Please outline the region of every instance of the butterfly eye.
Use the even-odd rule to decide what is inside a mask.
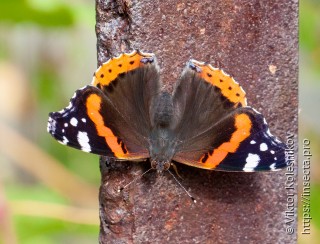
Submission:
[[[169,161],[167,162],[165,162],[164,165],[164,171],[170,170],[169,169],[171,165]]]
[[[151,163],[151,168],[156,169],[157,168],[157,164],[156,160],[152,160]]]

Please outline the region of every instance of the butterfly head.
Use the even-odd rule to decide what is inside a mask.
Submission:
[[[159,173],[166,171],[170,168],[171,162],[172,159],[175,153],[175,142],[172,137],[172,133],[169,130],[165,129],[155,129],[150,139],[149,151],[150,155],[151,167],[156,170]]]
[[[171,162],[167,160],[160,160],[154,159],[152,160],[151,161],[151,167],[156,170],[158,174],[160,174],[165,171],[169,170],[170,166],[171,166]]]

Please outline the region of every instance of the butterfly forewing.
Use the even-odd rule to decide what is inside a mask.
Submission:
[[[148,137],[151,129],[150,109],[156,96],[159,92],[160,87],[158,67],[155,58],[152,54],[144,54],[137,51],[129,54],[123,54],[116,58],[110,60],[101,66],[94,75],[92,85],[79,90],[75,94],[67,108],[59,112],[51,113],[49,117],[48,130],[57,140],[64,144],[89,152],[112,157],[119,159],[140,159],[149,157],[148,149],[149,145]]]

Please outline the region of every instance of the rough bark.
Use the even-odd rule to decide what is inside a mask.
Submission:
[[[235,78],[243,87],[247,93],[248,103],[264,114],[273,133],[285,141],[287,131],[297,135],[297,81],[298,61],[297,44],[298,2],[285,0],[271,1],[247,0],[238,1],[212,0],[191,1],[181,0],[159,0],[155,1],[141,0],[96,0],[97,20],[96,28],[99,65],[110,57],[125,51],[136,49],[155,53],[161,66],[162,78],[169,91],[180,74],[186,61],[192,58],[210,62],[221,67]],[[287,206],[286,169],[279,172],[263,173],[232,173],[207,171],[178,164],[178,169],[183,178],[183,184],[199,202],[194,205],[184,192],[173,180],[169,173],[159,178],[153,171],[120,194],[116,190],[145,170],[150,165],[128,162],[120,163],[101,158],[100,162],[102,178],[100,192],[100,216],[101,222],[100,243],[286,243],[294,243],[296,239],[295,232],[291,235],[286,232],[285,213]]]

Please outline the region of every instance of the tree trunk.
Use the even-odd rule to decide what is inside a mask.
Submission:
[[[155,1],[141,0],[96,0],[98,65],[100,65],[110,57],[136,49],[155,53],[161,68],[163,82],[169,91],[180,75],[185,63],[191,58],[209,62],[224,69],[238,81],[247,93],[248,104],[264,114],[272,132],[287,143],[288,132],[292,133],[296,143],[297,127],[297,89],[298,53],[297,48],[298,2],[285,0],[271,1],[247,0],[240,1],[210,0],[193,1],[181,0],[159,0]],[[291,223],[287,212],[289,194],[296,194],[296,181],[292,189],[287,187],[288,179],[287,168],[278,172],[262,173],[232,173],[203,170],[178,164],[178,172],[183,178],[182,183],[198,201],[195,205],[169,174],[157,178],[155,171],[149,173],[121,193],[116,190],[150,167],[149,163],[114,162],[102,157],[100,161],[102,179],[100,190],[100,243],[294,243],[296,239],[296,218]],[[295,231],[290,235],[289,226]]]

